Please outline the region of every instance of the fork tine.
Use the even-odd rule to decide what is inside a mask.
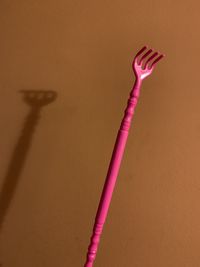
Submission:
[[[154,50],[150,49],[140,58],[142,59],[140,59],[138,64],[140,65],[144,58],[145,58]]]
[[[155,59],[151,65],[151,68],[160,60],[165,56],[162,54],[156,59]]]
[[[156,52],[150,57],[149,58],[146,62],[144,66],[144,68],[146,68],[148,63],[155,57],[159,54]]]
[[[136,55],[134,59],[134,63],[135,62],[139,55],[143,53],[143,50],[144,52],[147,48],[147,46],[144,46]]]

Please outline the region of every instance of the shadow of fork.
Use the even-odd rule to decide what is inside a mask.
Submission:
[[[39,121],[41,115],[41,111],[43,107],[55,101],[57,94],[55,91],[45,90],[21,90],[20,93],[22,93],[24,102],[29,105],[30,109],[29,113],[26,118],[19,138],[14,149],[9,166],[8,167],[4,180],[0,194],[0,232],[2,229],[5,218],[10,206],[15,193],[24,164],[31,144],[33,135],[36,127]]]

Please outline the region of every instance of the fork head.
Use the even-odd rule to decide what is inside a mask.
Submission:
[[[133,62],[132,66],[137,79],[140,80],[142,80],[148,76],[152,73],[157,62],[164,57],[164,55],[157,52],[155,52],[151,49],[148,49],[147,46],[144,46],[136,55]]]

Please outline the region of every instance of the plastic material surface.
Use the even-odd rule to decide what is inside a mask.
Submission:
[[[104,186],[94,224],[92,236],[90,242],[88,249],[86,262],[84,267],[92,267],[95,259],[101,235],[108,211],[114,188],[119,170],[125,147],[128,135],[129,130],[134,112],[139,97],[141,85],[144,78],[151,74],[156,64],[163,56],[163,55],[153,51],[152,49],[147,50],[147,47],[145,46],[137,53],[134,59],[133,64],[133,68],[136,78],[134,85],[131,91],[121,124],[118,132],[107,175]]]

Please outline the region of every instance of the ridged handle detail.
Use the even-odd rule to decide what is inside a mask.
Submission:
[[[135,110],[135,108],[137,104],[138,98],[137,96],[132,96],[130,93],[130,98],[128,100],[127,104],[127,108],[126,108],[124,113],[124,117],[121,124],[120,129],[121,130],[127,131],[128,132],[131,125],[131,121]]]
[[[100,223],[96,222],[93,229],[93,233],[92,236],[90,240],[90,244],[88,248],[87,259],[87,263],[83,266],[86,267],[92,267],[93,265],[93,263],[96,257],[98,245],[100,240],[100,238],[102,231],[103,227],[103,223]]]

